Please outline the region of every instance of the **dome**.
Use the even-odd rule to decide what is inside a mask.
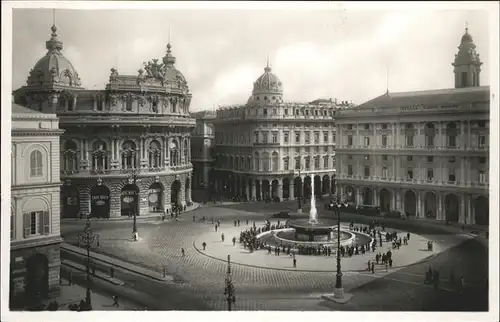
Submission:
[[[79,76],[77,72],[69,60],[64,57],[61,51],[64,45],[58,40],[56,31],[58,30],[54,24],[51,28],[52,32],[50,40],[46,42],[47,54],[38,61],[30,72],[27,83],[30,85],[34,85],[55,84],[74,87],[80,87],[81,84]]]
[[[261,75],[254,83],[252,94],[248,101],[249,104],[266,104],[279,103],[283,102],[283,88],[282,83],[278,77],[273,73],[271,72],[271,68],[268,63],[264,70],[264,74]]]
[[[461,41],[462,44],[468,43],[472,43],[473,41],[472,37],[468,32],[468,28],[466,28],[465,34],[462,36]]]

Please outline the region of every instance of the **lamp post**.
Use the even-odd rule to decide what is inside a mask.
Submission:
[[[343,288],[342,283],[341,260],[340,253],[340,211],[342,204],[340,201],[340,197],[337,197],[337,202],[335,206],[337,207],[335,207],[337,214],[337,259],[336,257],[337,263],[336,282],[335,286],[334,297],[339,298],[343,298],[344,296]]]
[[[91,299],[91,293],[90,288],[91,288],[90,265],[90,250],[94,242],[97,241],[97,246],[99,246],[99,234],[93,233],[91,226],[91,219],[88,215],[83,233],[79,233],[77,236],[78,240],[78,243],[82,242],[87,251],[86,279],[87,288],[86,291],[86,297],[85,301],[88,310],[92,310]]]
[[[229,254],[228,257],[228,267],[226,276],[225,281],[226,287],[225,285],[224,295],[226,296],[226,300],[228,305],[228,311],[231,311],[232,306],[235,302],[236,301],[235,296],[235,288],[232,279],[230,256]]]
[[[138,235],[136,218],[137,214],[137,209],[139,202],[139,196],[136,189],[134,195],[135,209],[133,209],[133,240],[136,241],[138,240]],[[131,180],[134,185],[136,185],[138,176],[137,169],[132,172]]]

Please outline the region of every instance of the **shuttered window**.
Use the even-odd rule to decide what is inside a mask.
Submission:
[[[41,152],[37,150],[34,151],[30,153],[30,176],[33,177],[39,177],[43,175],[43,157]]]
[[[50,234],[50,216],[48,211],[34,211],[36,212],[23,213],[23,217],[24,237],[28,237],[33,235],[46,234],[44,235]]]

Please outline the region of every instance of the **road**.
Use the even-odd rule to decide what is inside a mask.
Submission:
[[[345,290],[354,294],[354,300],[342,305],[320,299],[322,294],[331,293],[336,278],[332,273],[310,272],[293,272],[233,265],[233,278],[236,289],[236,303],[233,310],[384,310],[441,311],[460,310],[473,311],[488,310],[486,283],[488,272],[488,250],[475,239],[470,239],[444,252],[425,263],[415,265],[387,274],[348,273],[343,276]],[[159,271],[165,266],[168,272],[175,277],[176,284],[168,285],[161,284],[131,275],[121,277],[127,282],[126,286],[139,294],[149,295],[155,302],[149,309],[212,310],[225,310],[226,304],[223,293],[226,263],[202,255],[193,248],[192,243],[201,232],[214,231],[211,221],[212,216],[229,224],[235,219],[240,219],[243,225],[254,220],[261,221],[271,213],[293,204],[241,204],[222,206],[206,206],[192,212],[183,214],[181,220],[162,222],[155,219],[138,220],[139,242],[130,242],[132,221],[101,221],[93,223],[93,229],[101,235],[101,246],[96,251]],[[405,226],[412,225],[420,234],[427,233],[428,238],[440,238],[436,243],[453,243],[458,236],[443,232],[447,227],[431,228],[406,222]],[[435,290],[423,284],[424,273],[430,266],[440,271],[444,290]],[[446,281],[452,268],[457,278],[463,275],[467,283],[467,292],[461,297],[447,285]],[[62,223],[62,233],[67,242],[74,242],[75,236],[82,228],[82,220]],[[370,220],[365,217],[342,215],[345,220]],[[186,257],[181,257],[180,248],[186,249]],[[199,223],[202,216],[206,217],[207,223]],[[193,214],[197,222],[192,221]]]

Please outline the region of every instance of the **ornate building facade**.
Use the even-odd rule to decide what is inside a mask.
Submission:
[[[61,143],[61,179],[64,183],[61,191],[62,217],[74,217],[81,213],[88,213],[94,217],[104,217],[167,211],[175,204],[181,206],[191,203],[191,191],[190,134],[196,122],[189,115],[191,96],[185,77],[175,67],[176,58],[172,55],[170,42],[163,60],[154,59],[139,69],[137,75],[121,75],[112,67],[108,83],[104,90],[89,90],[82,88],[79,76],[72,64],[62,54],[63,43],[58,39],[56,26],[52,26],[52,37],[46,42],[47,54],[39,60],[31,71],[26,85],[14,92],[15,102],[33,109],[58,114],[60,125],[65,131]]]
[[[387,93],[362,104],[356,108],[339,111],[336,119],[338,130],[337,140],[338,180],[340,191],[348,201],[358,204],[378,205],[384,212],[397,211],[410,216],[470,224],[488,225],[489,219],[489,116],[490,94],[489,86],[480,86],[480,59],[471,36],[466,29],[453,64],[455,76],[455,88],[414,92]]]
[[[335,193],[335,125],[334,121],[335,111],[342,105],[330,100],[319,100],[309,103],[284,103],[283,98],[283,85],[279,78],[271,72],[271,68],[267,66],[262,74],[254,83],[252,94],[246,105],[225,107],[218,109],[215,121],[216,162],[215,169],[216,173],[215,190],[221,195],[246,197],[250,200],[267,198],[294,199],[300,196],[308,196],[311,192],[311,180],[315,180],[315,192],[317,196]]]
[[[11,250],[10,283],[11,308],[22,305],[18,300],[27,300],[38,297],[56,296],[59,292],[60,258],[59,246],[62,241],[60,234],[60,206],[59,202],[60,186],[59,150],[60,138],[63,131],[59,129],[58,120],[55,114],[47,114],[35,111],[13,103],[12,107],[11,186]]]
[[[214,174],[213,170],[215,158],[214,159],[215,145],[214,139],[215,137],[214,126],[213,122],[216,116],[215,111],[206,110],[194,113],[191,114],[191,117],[196,119],[196,126],[191,135],[191,160],[193,167],[193,182],[192,189],[193,199],[199,201],[207,200],[212,192],[214,191]]]

